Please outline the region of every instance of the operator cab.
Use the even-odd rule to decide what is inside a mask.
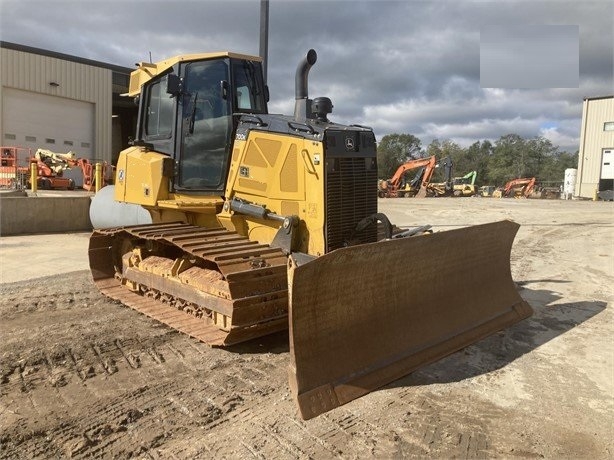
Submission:
[[[238,119],[232,115],[243,113],[267,114],[267,90],[263,82],[261,62],[227,56],[178,62],[162,75],[152,79],[142,88],[139,115],[143,122],[137,124],[139,128],[136,145],[145,145],[158,152],[170,155],[174,161],[174,173],[172,188],[177,191],[196,191],[200,193],[223,194],[226,183],[232,145],[231,141]]]

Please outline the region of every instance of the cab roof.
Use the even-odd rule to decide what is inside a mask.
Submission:
[[[140,93],[142,85],[158,75],[164,72],[179,62],[221,58],[233,58],[254,61],[262,61],[261,57],[225,51],[219,52],[203,53],[179,55],[154,63],[141,62],[137,63],[138,68],[131,73],[129,89],[128,93],[122,95],[135,97]]]

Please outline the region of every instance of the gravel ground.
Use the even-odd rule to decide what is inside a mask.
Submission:
[[[368,395],[305,423],[299,418],[287,384],[288,344],[284,332],[226,350],[212,349],[101,296],[92,284],[87,267],[87,237],[77,235],[0,238],[3,276],[0,291],[0,458],[86,457],[91,458],[403,458],[407,457],[468,458],[612,458],[614,454],[614,356],[612,311],[614,262],[614,204],[599,202],[465,198],[380,200],[380,208],[398,226],[433,224],[435,231],[510,218],[522,224],[512,252],[512,272],[522,295],[535,309],[534,316]],[[37,250],[37,241],[44,256],[34,264],[24,264],[23,257]],[[65,256],[72,263],[60,264]]]

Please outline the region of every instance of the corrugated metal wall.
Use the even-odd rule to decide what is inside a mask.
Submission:
[[[94,157],[111,162],[112,140],[112,70],[45,56],[4,48],[0,48],[0,109],[2,105],[2,88],[12,88],[93,103],[95,107],[95,142]],[[0,118],[0,132],[2,132],[2,118],[10,115],[3,113]],[[51,86],[49,82],[56,82],[60,86]]]
[[[604,131],[604,122],[614,122],[614,96],[605,98],[584,99],[583,108],[578,167],[575,195],[592,199],[599,184],[601,169],[602,149],[614,148],[614,131]]]

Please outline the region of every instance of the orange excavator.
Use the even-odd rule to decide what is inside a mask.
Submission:
[[[505,185],[502,190],[497,191],[495,196],[502,197],[528,198],[533,191],[536,181],[536,177],[530,178],[519,178],[508,181]]]
[[[436,167],[436,156],[412,160],[406,162],[399,167],[391,179],[378,182],[378,197],[383,198],[409,197],[418,196],[426,196],[426,187],[429,183],[434,171]],[[421,168],[411,182],[405,182],[404,177],[406,172],[412,170]]]

